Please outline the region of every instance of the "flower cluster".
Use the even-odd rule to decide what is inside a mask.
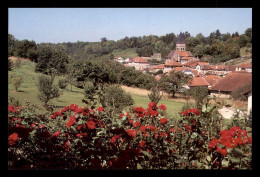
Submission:
[[[200,115],[200,111],[196,108],[192,108],[194,109],[189,109],[184,111],[181,113],[183,117],[184,116],[189,116],[196,115]]]
[[[222,136],[218,139],[214,139],[210,142],[208,146],[211,150],[211,151],[216,150],[216,151],[224,156],[226,156],[228,152],[227,149],[227,148],[232,149],[235,147],[239,146],[243,146],[249,143],[250,145],[252,142],[252,138],[247,135],[247,131],[245,130],[243,130],[239,127],[235,126],[227,130],[223,130],[219,132],[219,135]],[[218,147],[220,146],[224,148],[222,148]]]
[[[22,106],[15,107],[14,105],[9,105],[8,108],[8,112],[11,113],[18,113],[22,108]]]

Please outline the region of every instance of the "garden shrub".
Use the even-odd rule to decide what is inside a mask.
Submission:
[[[65,89],[67,87],[68,83],[69,82],[65,79],[60,79],[58,82],[58,87],[61,89]]]
[[[40,101],[41,101],[45,104],[47,104],[49,101],[50,100],[54,98],[58,98],[62,93],[58,88],[57,86],[53,85],[54,79],[55,78],[54,76],[50,76],[40,75],[38,79],[38,81],[36,85],[39,91],[38,98],[39,96]]]
[[[67,106],[58,111],[53,112],[51,115],[42,115],[38,114],[37,110],[9,105],[8,110],[8,158],[8,167],[12,169],[252,169],[251,139],[246,130],[236,126],[226,129],[220,126],[219,119],[213,116],[215,109],[211,106],[203,106],[202,112],[196,108],[184,109],[180,114],[181,120],[171,119],[160,114],[167,109],[165,105],[157,105],[153,102],[149,102],[148,108],[139,107],[135,107],[132,115],[124,111],[111,117],[108,113],[106,108],[100,106],[91,108],[83,107],[73,104]]]
[[[16,74],[12,75],[10,81],[13,85],[15,89],[16,93],[18,90],[18,89],[21,85],[23,77],[19,75],[14,75]]]

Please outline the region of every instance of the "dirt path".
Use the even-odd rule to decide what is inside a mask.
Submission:
[[[133,94],[141,96],[149,96],[147,95],[151,93],[151,91],[144,89],[130,87],[123,85],[121,85],[121,88],[125,90],[127,92],[131,94]],[[182,102],[186,102],[186,99],[182,96],[180,94],[176,94],[176,98],[170,98],[172,97],[168,94],[164,92],[162,92],[163,96],[162,98],[164,99],[176,101]],[[194,102],[194,100],[190,98],[188,101],[190,102]]]

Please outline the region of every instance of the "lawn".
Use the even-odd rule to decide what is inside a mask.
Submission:
[[[38,97],[38,90],[35,84],[40,73],[34,73],[35,63],[27,61],[23,63],[20,68],[15,68],[11,71],[8,72],[9,80],[12,74],[20,75],[24,78],[20,88],[19,88],[17,93],[13,86],[10,82],[8,79],[8,96],[14,97],[16,99],[23,105],[27,99],[31,104],[42,105]],[[72,92],[70,84],[66,89],[63,90],[63,94],[57,99],[50,100],[50,104],[51,103],[58,106],[66,106],[70,104],[77,104],[80,106],[85,106],[85,104],[81,101],[84,97],[83,89],[80,89],[72,86]],[[167,105],[167,115],[170,117],[175,117],[175,114],[180,111],[182,107],[185,103],[183,102],[179,102],[172,100],[163,99],[158,103]],[[134,100],[136,106],[141,106],[147,109],[149,101],[148,96],[144,96],[134,92],[130,93]],[[59,79],[63,78],[58,75],[55,79],[54,84],[57,84]]]
[[[115,50],[113,51],[113,55],[116,57],[121,57],[125,58],[132,57],[137,57],[138,55],[136,52],[136,48],[129,48],[131,49],[127,49],[121,50],[122,49]]]

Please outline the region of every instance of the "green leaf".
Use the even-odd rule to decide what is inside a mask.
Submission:
[[[240,163],[240,158],[230,158],[230,160],[234,163]]]
[[[173,162],[177,163],[182,163],[184,161],[182,159],[178,159]]]
[[[193,132],[191,136],[191,138],[193,138],[197,137],[197,133],[195,132]]]
[[[229,163],[229,161],[225,159],[223,159],[222,162],[222,166],[227,167],[228,167]]]
[[[143,154],[150,158],[152,158],[152,155],[146,151],[141,151]]]

